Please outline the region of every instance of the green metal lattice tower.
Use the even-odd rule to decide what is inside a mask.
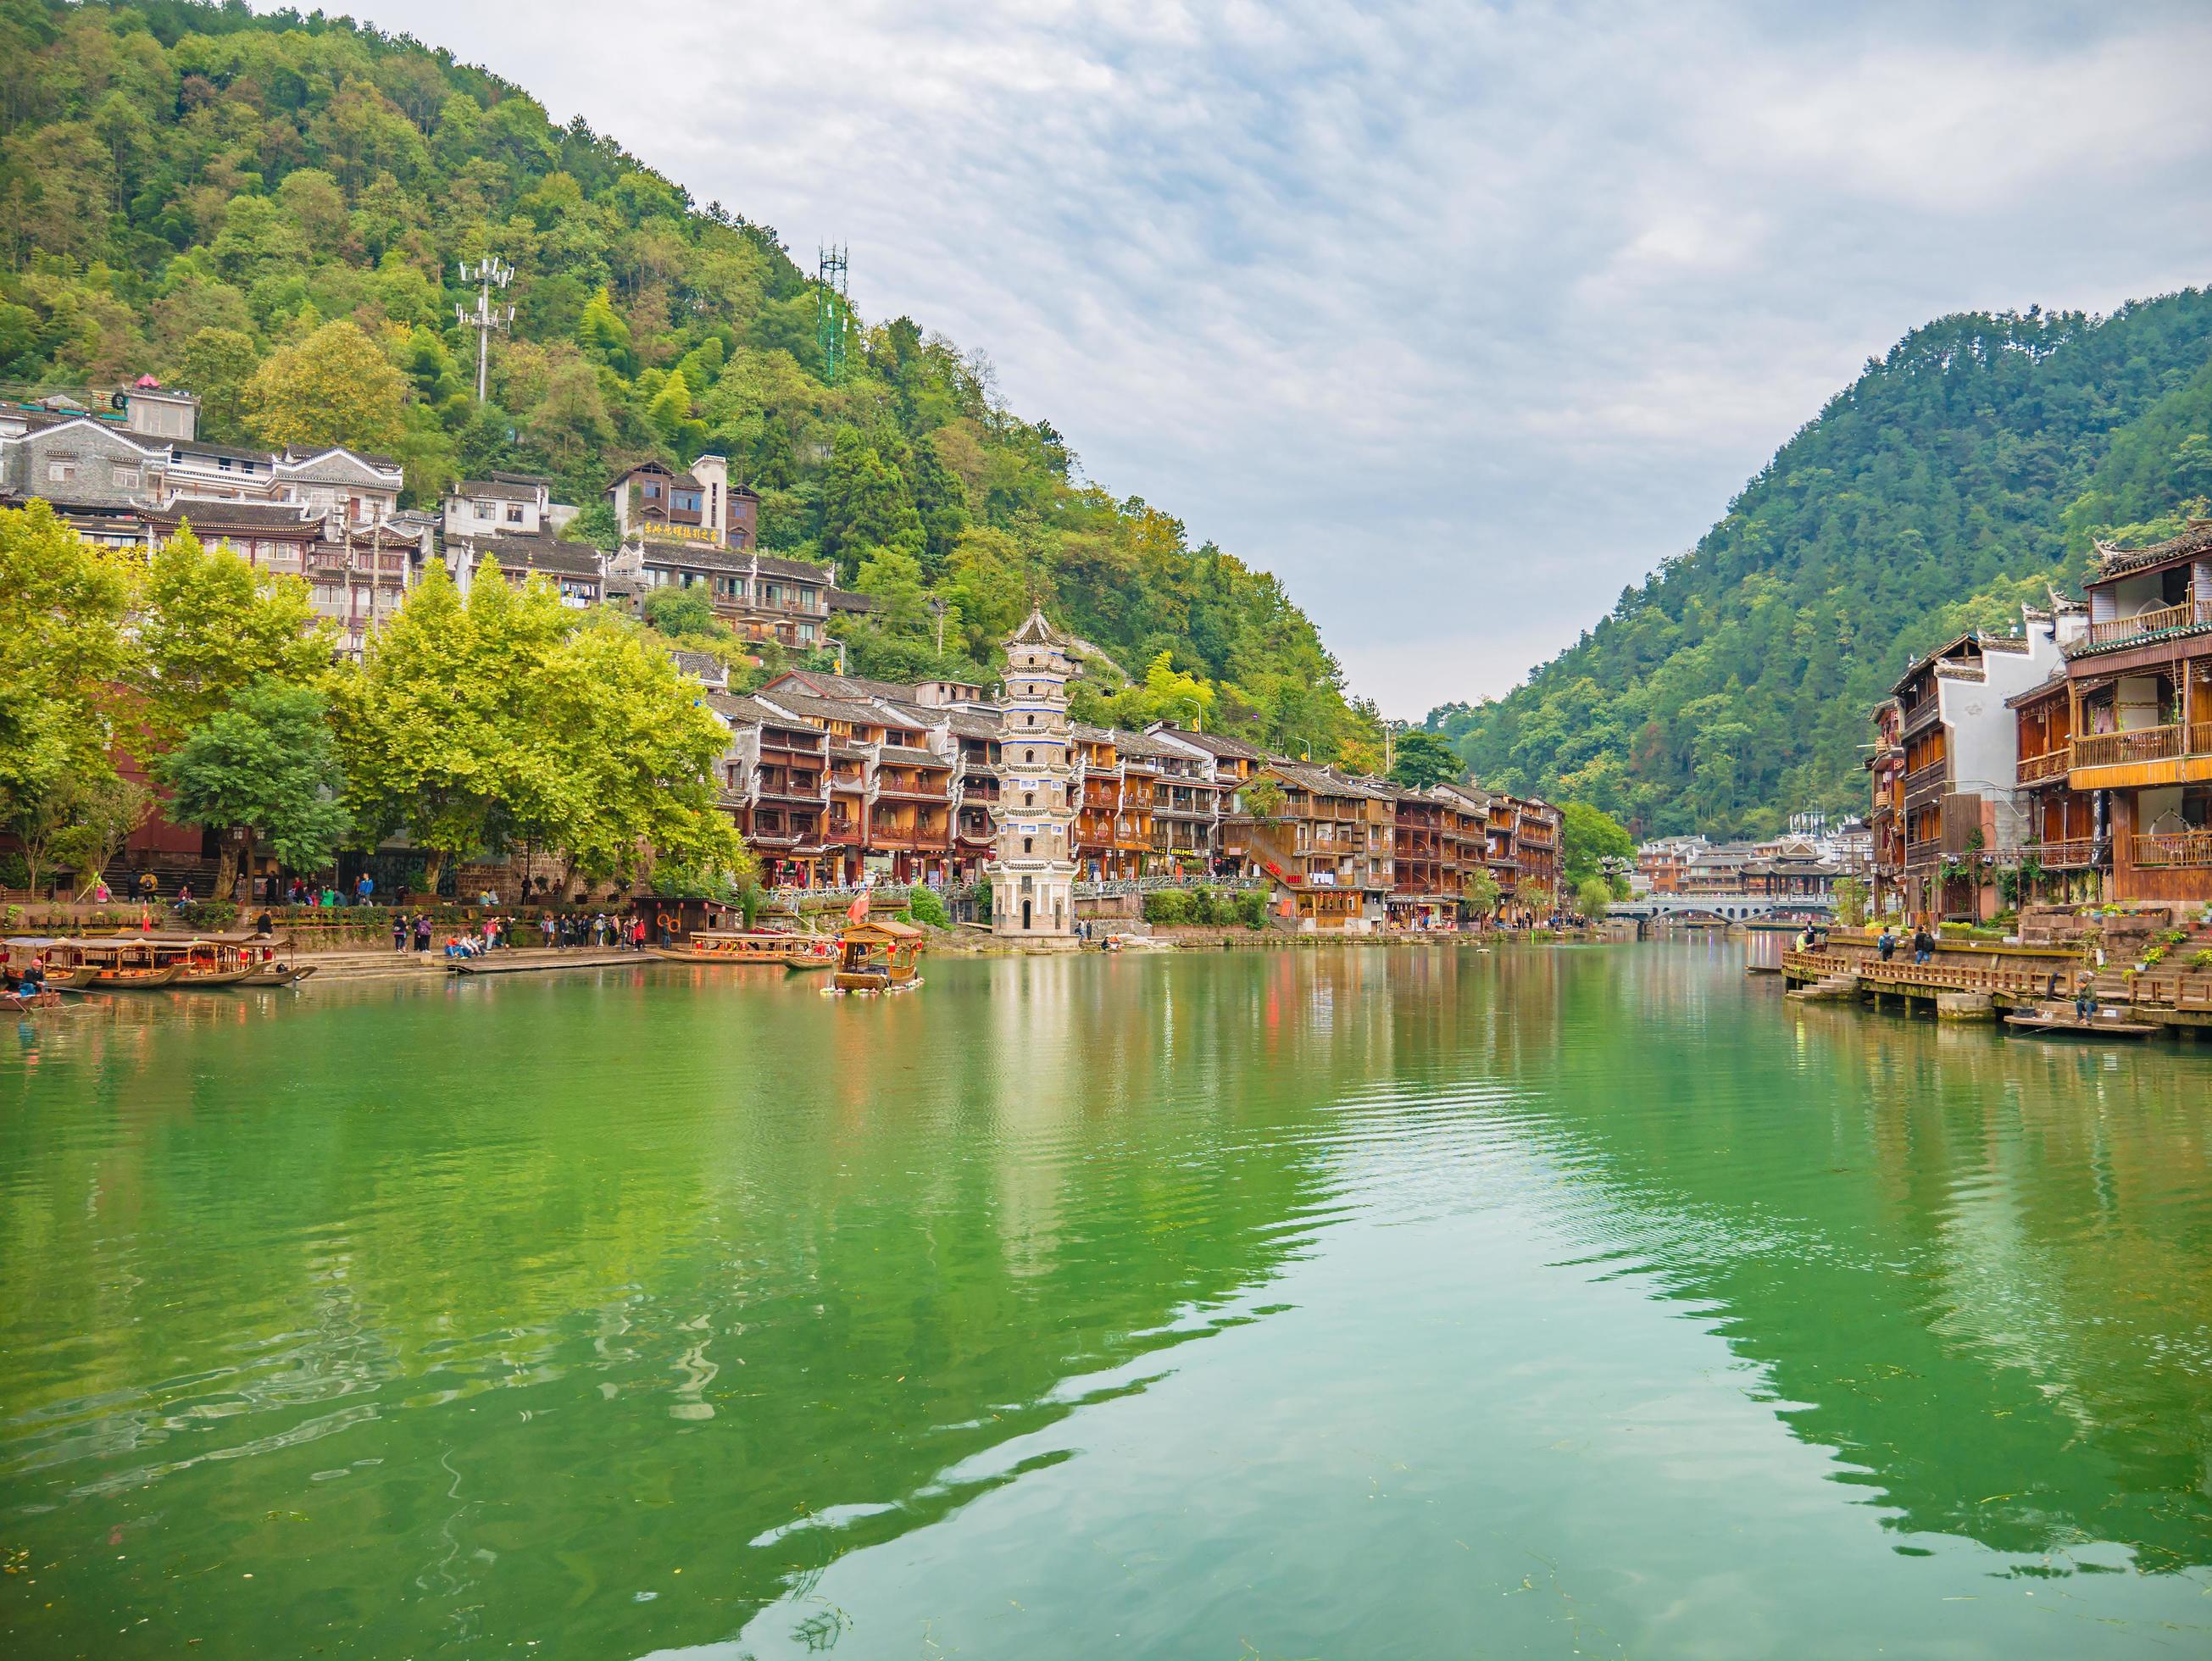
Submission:
[[[849,311],[847,248],[838,244],[818,248],[818,278],[817,292],[817,335],[826,380],[832,384],[841,380],[846,361]]]

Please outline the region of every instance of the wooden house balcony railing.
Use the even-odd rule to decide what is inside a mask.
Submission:
[[[2033,859],[2045,870],[2072,870],[2090,868],[2096,864],[2096,844],[2094,840],[2083,838],[2047,841],[2021,844],[2019,852],[2023,861]]]
[[[2117,645],[2143,637],[2179,630],[2212,626],[2212,600],[2197,599],[2128,616],[2090,624],[2086,645],[2092,648]]]
[[[2071,743],[2072,766],[2076,769],[2125,764],[2172,758],[2182,753],[2183,729],[2179,725],[2168,725],[2075,738]]]
[[[2021,758],[2017,765],[2016,778],[2019,784],[2024,786],[2057,777],[2063,777],[2071,764],[2070,751],[2062,748],[2050,752]]]
[[[2212,830],[2197,830],[2175,833],[2141,834],[2133,838],[2134,863],[2139,867],[2212,867]]]
[[[1943,780],[1948,757],[1940,757],[1906,774],[1902,781],[1906,793],[1915,792],[1932,784],[1939,783]]]
[[[2192,757],[2212,756],[2212,721],[2198,721],[2189,723],[2187,737],[2187,753]],[[2199,693],[2206,691],[2200,682]]]

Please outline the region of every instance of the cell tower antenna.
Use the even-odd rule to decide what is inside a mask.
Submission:
[[[480,405],[487,399],[488,343],[490,333],[510,327],[517,311],[514,305],[495,306],[491,299],[494,289],[504,290],[513,280],[514,268],[493,256],[471,264],[465,259],[458,263],[462,283],[477,283],[479,291],[474,313],[460,303],[455,305],[457,321],[465,328],[473,328],[479,336],[477,399]]]
[[[834,384],[841,379],[845,363],[849,302],[848,283],[848,248],[842,245],[818,246],[818,282],[817,292],[817,343],[823,359],[826,380]]]

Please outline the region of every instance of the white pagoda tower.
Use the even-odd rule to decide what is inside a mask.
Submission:
[[[1075,811],[1066,688],[1072,672],[1066,640],[1035,607],[1025,623],[1005,642],[1009,660],[1000,707],[999,800],[994,810],[995,848],[984,870],[991,884],[993,933],[1006,937],[1069,937],[1073,931],[1072,829]]]

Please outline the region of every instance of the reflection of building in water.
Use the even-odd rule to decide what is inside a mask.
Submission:
[[[1110,1045],[1079,1043],[1074,1029],[1075,978],[1096,969],[1077,958],[1057,958],[1002,959],[992,965],[988,1024],[989,1047],[1000,1060],[989,1105],[1002,1260],[1013,1273],[1033,1275],[1050,1267],[1062,1232],[1065,1184],[1071,1179],[1069,1160],[1081,1157],[1076,1145],[1093,1068],[1111,1065]]]

